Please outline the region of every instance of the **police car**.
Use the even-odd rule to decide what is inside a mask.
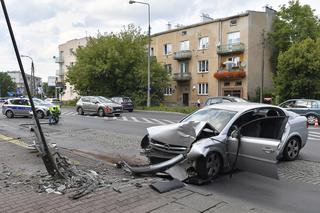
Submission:
[[[30,104],[29,99],[25,98],[14,98],[6,100],[2,106],[2,114],[9,118],[20,117],[31,117],[32,115],[31,105]],[[48,103],[36,98],[33,98],[34,103],[35,105],[37,117],[41,119],[47,117],[49,114],[49,108],[52,104]]]

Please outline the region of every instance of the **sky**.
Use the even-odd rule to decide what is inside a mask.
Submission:
[[[35,67],[35,75],[41,77],[42,81],[46,82],[49,76],[54,76],[58,66],[54,61],[53,56],[58,56],[58,45],[73,39],[88,36],[95,36],[99,33],[109,32],[118,32],[130,23],[141,27],[143,32],[147,32],[148,17],[146,5],[138,4],[129,4],[127,0],[65,0],[61,1],[53,0],[30,0],[26,1],[16,0],[5,0],[6,5],[19,50],[20,54],[29,56],[33,59]],[[201,13],[209,14],[213,18],[220,18],[235,15],[249,10],[264,11],[264,6],[267,5],[278,11],[280,5],[287,4],[288,0],[187,0],[140,0],[140,1],[149,3],[151,10],[151,34],[167,30],[167,24],[170,23],[173,27],[178,24],[188,25],[201,22]],[[1,7],[0,12],[0,71],[6,71],[19,70],[19,68],[8,31],[3,12]],[[320,17],[320,7],[319,0],[300,0],[300,4],[307,4],[317,11],[314,13]],[[27,58],[22,58],[23,65],[26,73],[30,74],[31,66],[31,60]]]

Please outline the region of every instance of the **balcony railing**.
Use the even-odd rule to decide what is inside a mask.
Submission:
[[[192,58],[192,52],[189,50],[181,50],[183,51],[174,52],[173,57],[176,60],[188,60]]]
[[[191,73],[189,72],[185,72],[187,73],[173,73],[172,76],[172,80],[179,81],[187,81],[191,80]]]
[[[224,68],[219,68],[217,72],[214,73],[214,77],[218,79],[233,79],[242,78],[246,77],[246,73],[243,69],[237,68],[233,68],[235,69],[228,70]]]
[[[55,59],[55,63],[64,63],[64,57],[63,56],[59,56],[54,58]]]
[[[222,45],[217,46],[217,54],[223,55],[224,54],[234,53],[239,52],[244,52],[245,48],[245,45],[242,43],[236,43],[232,44]]]

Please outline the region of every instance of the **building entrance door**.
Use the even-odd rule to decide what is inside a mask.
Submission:
[[[183,100],[182,101],[184,106],[188,106],[189,104],[189,94],[187,93],[183,93]]]
[[[230,96],[241,97],[241,90],[224,90],[224,94],[222,95],[226,96]]]

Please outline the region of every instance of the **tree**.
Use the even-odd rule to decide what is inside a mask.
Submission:
[[[289,6],[283,5],[280,7],[280,11],[277,12],[275,17],[273,21],[273,32],[269,33],[268,38],[270,42],[273,47],[273,53],[271,59],[274,68],[276,68],[278,61],[278,57],[280,53],[288,50],[294,43],[302,41],[308,38],[317,39],[320,35],[320,22],[318,17],[314,14],[315,10],[311,9],[310,5],[300,5],[299,0],[293,0],[288,2]]]
[[[279,96],[281,102],[282,101],[291,98],[302,98],[320,99],[320,39],[315,41],[309,38],[298,43],[294,44],[290,47],[288,51],[281,53],[280,52],[277,69],[278,71],[274,78],[276,92]]]
[[[4,72],[0,72],[0,97],[4,97],[7,96],[7,92],[15,92],[16,86],[16,85],[12,80],[10,76],[6,73]]]
[[[132,97],[136,104],[146,104],[147,82],[147,40],[146,36],[142,35],[140,29],[130,25],[118,34],[111,33],[105,36],[100,36],[97,38],[90,38],[86,47],[77,49],[76,54],[76,62],[73,66],[69,67],[69,71],[67,75],[67,81],[74,86],[75,90],[81,95],[99,95],[109,97],[122,95]],[[168,81],[167,77],[167,73],[163,67],[154,60],[151,60],[151,101],[154,103],[163,100],[163,91],[166,86]]]
[[[46,97],[54,97],[55,95],[55,87],[49,87],[47,82],[44,82],[42,85],[43,92]]]

